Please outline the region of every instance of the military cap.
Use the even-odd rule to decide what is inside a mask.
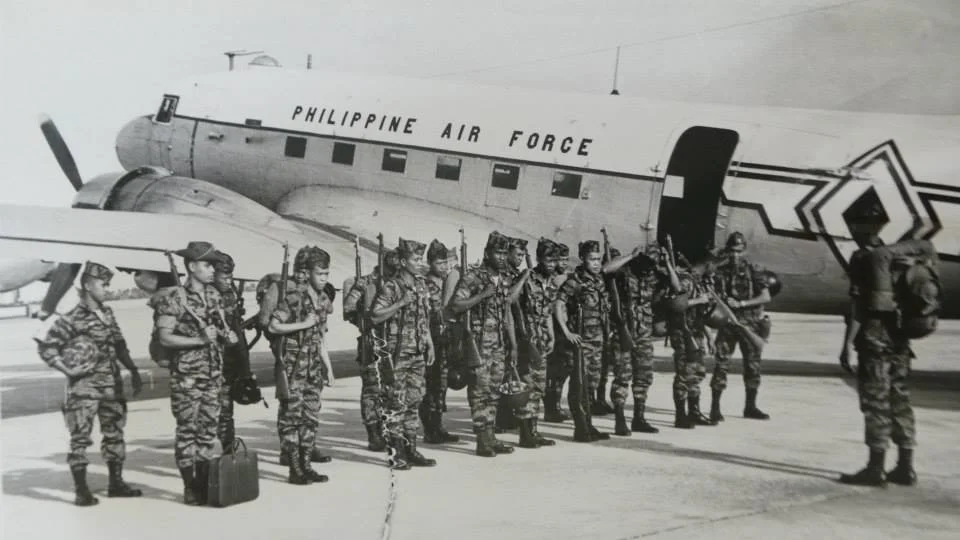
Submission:
[[[190,241],[185,249],[175,251],[176,254],[187,260],[196,261],[207,261],[213,263],[220,261],[218,253],[213,244],[203,241]]]
[[[496,231],[490,233],[485,249],[490,250],[508,250],[511,244],[509,238]]]
[[[579,244],[578,254],[580,258],[583,258],[590,253],[595,253],[593,252],[601,253],[600,243],[595,240],[588,240]]]
[[[398,255],[402,258],[406,258],[412,255],[422,255],[426,249],[426,245],[414,240],[407,240],[399,237],[398,247],[396,248]]]
[[[562,243],[557,245],[557,254],[561,257],[569,257],[570,251],[569,245],[563,244]]]
[[[400,263],[400,258],[396,249],[385,250],[383,258],[384,260],[384,265],[389,268],[395,269],[399,267]]]
[[[228,254],[218,250],[217,253],[221,260],[215,263],[214,264],[215,270],[225,274],[229,274],[233,272],[235,268],[235,263],[231,256]]]
[[[611,247],[610,248],[610,252],[611,258],[616,258],[621,256],[623,254],[617,248]]]
[[[329,268],[330,262],[330,256],[326,251],[313,245],[307,253],[304,269],[308,270],[316,266],[326,269]]]
[[[526,250],[528,241],[524,239],[512,237],[509,237],[510,247],[512,249],[519,249]]]
[[[440,259],[445,259],[449,257],[449,251],[444,244],[437,239],[434,239],[427,250],[427,260],[431,263]]]
[[[727,239],[725,245],[727,249],[730,249],[736,247],[746,248],[746,242],[745,237],[742,232],[737,231],[730,234]]]
[[[549,257],[554,257],[558,255],[559,247],[556,243],[551,240],[544,237],[541,237],[538,242],[536,250],[536,254],[538,258]]]
[[[889,222],[889,218],[884,208],[882,203],[874,190],[871,189],[858,199],[843,213],[843,217],[846,222],[850,224],[879,225],[883,225]]]
[[[81,278],[91,278],[103,280],[107,282],[111,280],[113,276],[113,272],[106,267],[98,263],[91,261],[87,261],[86,265]]]

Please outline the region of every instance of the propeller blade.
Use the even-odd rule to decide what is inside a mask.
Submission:
[[[41,319],[45,319],[56,312],[57,306],[59,302],[69,289],[74,282],[82,267],[81,263],[61,263],[56,268],[45,296],[41,304],[41,309],[36,316]]]
[[[73,157],[59,131],[50,117],[43,115],[41,118],[40,127],[54,155],[65,175],[76,190],[79,191],[83,185],[83,181]]]

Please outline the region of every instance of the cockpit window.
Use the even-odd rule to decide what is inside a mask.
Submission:
[[[179,100],[179,96],[165,94],[160,107],[154,118],[156,123],[170,123],[176,111]]]

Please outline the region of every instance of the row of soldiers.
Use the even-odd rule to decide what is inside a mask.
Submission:
[[[556,444],[538,431],[542,399],[544,421],[559,422],[572,418],[558,406],[564,384],[569,377],[568,402],[575,426],[574,440],[588,442],[610,438],[593,426],[592,416],[604,414],[604,390],[608,365],[615,375],[611,390],[617,435],[630,436],[631,430],[656,434],[657,430],[644,416],[647,393],[653,378],[653,342],[666,334],[674,350],[676,427],[687,429],[724,420],[719,407],[731,356],[738,344],[744,354],[747,394],[744,417],[769,419],[755,404],[760,381],[760,341],[770,335],[769,317],[763,315],[763,305],[771,299],[768,276],[746,261],[744,235],[735,232],[727,241],[722,261],[713,256],[693,266],[680,256],[677,263],[668,249],[655,244],[637,248],[623,256],[613,247],[604,255],[597,240],[580,243],[580,265],[571,271],[566,266],[570,248],[545,238],[538,240],[534,266],[523,239],[507,237],[495,231],[489,235],[481,264],[457,268],[457,252],[435,239],[430,245],[400,238],[399,247],[384,254],[382,268],[344,284],[343,317],[363,330],[357,345],[362,374],[361,409],[371,451],[395,448],[399,467],[436,464],[416,450],[417,431],[421,423],[427,443],[458,442],[442,425],[447,387],[458,389],[466,384],[478,456],[512,453],[513,447],[495,437],[506,428],[519,427],[519,446],[529,449]],[[700,411],[699,385],[705,374],[704,354],[713,347],[717,358],[709,418]],[[707,319],[719,300],[730,309],[730,323],[719,328],[714,345],[707,329]],[[516,407],[501,396],[510,394],[509,382],[523,381],[530,391],[526,403]],[[634,401],[632,424],[627,425],[625,407],[631,384]],[[364,352],[377,335],[381,342],[374,355]],[[387,425],[399,416],[401,425]]]

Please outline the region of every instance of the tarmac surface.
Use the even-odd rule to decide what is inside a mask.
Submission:
[[[385,454],[368,451],[359,413],[359,384],[350,348],[356,335],[337,323],[330,332],[337,381],[324,391],[320,444],[335,460],[314,467],[331,477],[330,483],[297,487],[286,483],[286,468],[277,465],[276,406],[271,387],[264,390],[270,405],[236,406],[238,434],[260,458],[260,497],[255,501],[223,509],[186,507],[172,455],[173,423],[164,374],[145,355],[150,318],[141,300],[113,303],[148,389],[128,406],[126,478],[146,491],[141,499],[107,499],[107,471],[99,452],[99,429],[94,429],[89,480],[101,503],[92,509],[72,506],[73,486],[65,462],[68,438],[59,409],[65,381],[38,360],[31,338],[40,322],[23,319],[0,321],[0,375],[2,495],[2,538],[192,538],[208,534],[233,538],[381,538],[387,521],[391,538],[604,538],[960,538],[960,413],[960,366],[956,363],[960,323],[945,320],[939,333],[915,344],[913,395],[918,424],[917,487],[860,488],[837,484],[836,476],[862,468],[867,455],[854,381],[841,375],[835,359],[841,332],[839,318],[774,313],[774,332],[765,351],[760,406],[773,417],[768,422],[742,419],[743,389],[741,378],[732,376],[724,400],[725,423],[690,431],[673,429],[672,368],[667,349],[657,344],[657,372],[648,402],[648,418],[662,430],[657,434],[638,434],[590,444],[572,443],[572,424],[540,424],[542,433],[558,440],[558,445],[489,459],[475,456],[465,391],[450,392],[445,424],[462,442],[448,445],[420,445],[421,452],[439,461],[437,467],[396,473],[393,493]],[[267,387],[270,361],[261,342],[253,350],[262,385]],[[612,416],[596,420],[599,429],[612,433]],[[887,454],[888,469],[896,462],[895,449]],[[516,444],[516,431],[499,437]],[[387,511],[392,492],[396,506]]]

